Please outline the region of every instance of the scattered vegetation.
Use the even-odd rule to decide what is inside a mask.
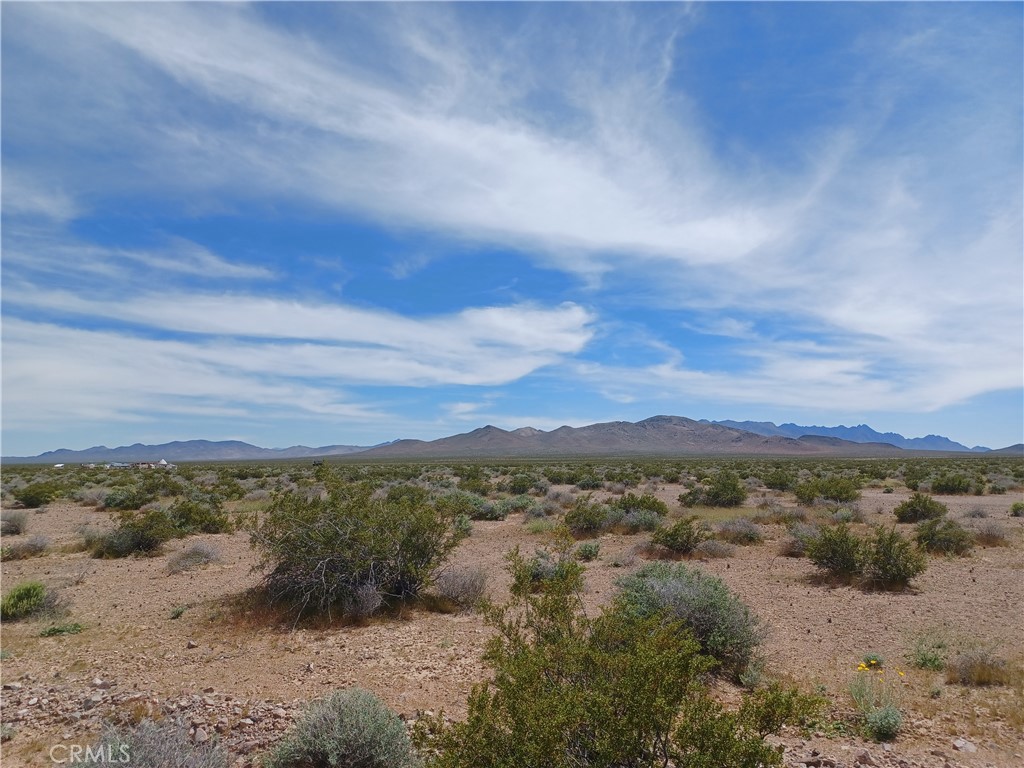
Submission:
[[[40,637],[50,637],[74,634],[79,634],[85,629],[80,623],[66,623],[48,627],[40,633]]]
[[[981,686],[1004,685],[1012,680],[1012,669],[1006,660],[995,655],[993,649],[979,646],[965,650],[949,661],[946,668],[946,678],[949,683],[971,686]]]
[[[736,473],[729,470],[722,470],[706,480],[704,485],[696,486],[688,492],[679,496],[679,500],[682,505],[688,507],[701,505],[713,507],[733,507],[740,506],[747,499],[748,491]]]
[[[37,581],[27,581],[19,584],[12,588],[0,603],[0,619],[7,621],[15,621],[36,616],[55,613],[59,607],[59,599],[56,593]]]
[[[910,499],[899,504],[894,510],[897,521],[901,523],[915,523],[925,520],[935,519],[945,516],[948,511],[948,507],[927,495],[916,491]]]
[[[931,553],[949,555],[964,556],[970,553],[974,546],[975,540],[974,534],[952,519],[943,517],[922,521],[915,528],[915,540],[920,548]]]
[[[50,545],[49,539],[44,536],[37,535],[29,538],[23,541],[16,542],[0,547],[0,560],[6,561],[21,560],[44,555]]]
[[[688,555],[694,552],[702,543],[710,538],[711,533],[705,524],[695,516],[688,516],[677,521],[671,525],[657,529],[652,538],[652,544],[663,548],[673,555]]]

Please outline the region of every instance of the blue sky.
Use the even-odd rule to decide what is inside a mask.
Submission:
[[[833,425],[862,423],[911,436],[937,432],[969,445],[1003,446],[1024,440],[1024,297],[1022,7],[1021,3],[579,4],[2,4],[3,454],[20,456],[52,449],[198,438],[244,440],[264,446],[366,444],[404,437],[432,439],[484,425],[549,428],[661,414]]]

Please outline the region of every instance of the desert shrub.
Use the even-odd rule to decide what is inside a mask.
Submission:
[[[36,581],[28,581],[19,584],[12,588],[0,603],[0,619],[7,621],[16,621],[26,618],[52,612],[58,607],[59,601],[57,595],[40,582]]]
[[[737,518],[720,523],[717,532],[717,537],[732,544],[743,545],[757,544],[764,540],[762,529],[750,520],[745,518]]]
[[[1010,512],[1010,517],[1024,517],[1024,502],[1015,502],[1011,505]]]
[[[670,621],[657,614],[645,617],[614,604],[592,619],[582,610],[580,567],[562,573],[542,595],[532,593],[529,564],[515,552],[509,560],[513,575],[512,602],[488,612],[488,621],[497,629],[484,658],[494,669],[493,681],[475,686],[469,698],[467,719],[451,724],[439,716],[418,722],[416,737],[422,750],[431,754],[431,768],[498,768],[508,766],[546,766],[550,768],[572,768],[576,766],[729,766],[739,768],[781,766],[781,750],[764,743],[763,735],[797,719],[806,709],[799,700],[787,706],[781,694],[745,698],[738,713],[727,712],[710,698],[701,680],[714,662],[699,653],[699,646],[679,622]]]
[[[179,534],[168,512],[161,508],[144,511],[123,510],[114,517],[118,524],[115,529],[100,536],[92,551],[92,556],[99,558],[119,558],[137,554],[149,554],[157,552],[164,543]]]
[[[559,526],[555,520],[547,518],[529,519],[526,525],[526,529],[528,533],[535,535],[547,533]]]
[[[787,536],[780,545],[780,555],[797,558],[806,556],[808,544],[819,536],[820,530],[817,525],[798,522],[789,526]]]
[[[435,594],[462,610],[471,610],[477,606],[485,596],[487,583],[487,574],[483,569],[476,567],[456,567],[443,569],[436,575],[432,589]]]
[[[494,504],[496,511],[501,515],[501,520],[509,514],[520,513],[525,513],[529,516],[537,517],[543,514],[540,504],[530,496],[526,495],[516,496],[500,500]]]
[[[605,528],[606,522],[607,508],[602,504],[593,500],[591,495],[578,497],[573,508],[565,514],[564,523],[573,534],[580,535],[595,535]]]
[[[595,475],[586,475],[578,480],[575,485],[578,490],[589,491],[600,489],[603,485],[603,481]]]
[[[12,494],[17,501],[27,508],[35,508],[42,507],[61,495],[62,489],[58,483],[51,481],[45,481],[30,484],[13,490]]]
[[[888,589],[905,588],[914,577],[926,570],[927,562],[923,554],[912,546],[910,542],[896,531],[879,526],[863,544],[863,572],[865,580],[868,584]]]
[[[573,559],[567,549],[555,552],[549,549],[537,549],[532,557],[523,561],[525,569],[524,573],[532,591],[538,592],[547,590],[551,583],[560,581],[566,578],[566,574],[573,573],[580,567]],[[557,528],[554,535],[558,536]]]
[[[720,559],[732,557],[736,548],[732,545],[716,539],[709,539],[701,542],[695,549],[694,552],[697,556],[710,559]]]
[[[103,505],[104,509],[119,510],[138,510],[143,506],[157,498],[157,494],[146,490],[139,486],[118,486],[111,489],[104,498]]]
[[[105,499],[109,492],[108,488],[100,486],[93,486],[84,488],[75,491],[74,498],[81,504],[87,506],[96,507],[103,506]]]
[[[988,517],[987,511],[980,507],[973,507],[965,513],[965,517],[971,519],[984,519]]]
[[[357,588],[369,585],[384,595],[400,598],[412,597],[429,584],[431,575],[443,564],[463,536],[455,527],[456,515],[431,503],[425,489],[409,486],[392,487],[384,498],[375,498],[369,484],[334,483],[323,498],[307,499],[295,493],[278,496],[262,519],[250,527],[251,541],[260,556],[259,566],[267,572],[261,584],[271,601],[284,603],[300,612],[344,607],[356,594]]]
[[[706,486],[696,486],[688,492],[679,496],[680,503],[684,506],[690,507],[698,505],[703,505],[715,507],[733,507],[742,505],[748,496],[748,491],[736,473],[726,470],[719,472],[709,480]]]
[[[84,627],[79,623],[65,623],[48,627],[39,633],[39,637],[49,637],[62,636],[72,634],[78,634],[84,631]]]
[[[0,548],[0,560],[6,561],[21,560],[39,556],[45,553],[51,543],[47,537],[38,535],[30,537],[26,540],[13,543]]]
[[[106,726],[95,749],[115,763],[122,762],[137,768],[227,768],[230,762],[227,754],[215,740],[200,744],[193,741],[186,722],[167,719],[156,721],[145,719],[130,729],[119,728],[111,725]]]
[[[883,670],[861,663],[856,676],[849,686],[850,693],[860,716],[862,728],[866,736],[876,741],[890,741],[897,735],[902,724],[902,715],[898,703],[898,689],[890,676],[887,680]]]
[[[971,483],[970,479],[962,475],[943,475],[931,481],[931,489],[933,493],[944,495],[968,494],[971,488]]]
[[[721,580],[684,564],[651,563],[619,582],[622,590],[616,601],[619,608],[629,614],[644,617],[662,615],[679,622],[689,630],[700,645],[702,652],[716,659],[726,673],[735,678],[746,668],[766,633],[760,621],[741,600],[732,593]]]
[[[533,487],[538,479],[529,474],[520,473],[510,476],[503,487],[510,493],[516,495],[527,494]]]
[[[681,555],[690,554],[704,541],[710,537],[710,533],[705,525],[695,516],[691,516],[678,520],[674,524],[656,530],[652,539],[652,543],[658,546],[663,547],[673,553]]]
[[[448,515],[464,515],[471,520],[502,520],[507,515],[507,511],[498,509],[480,495],[459,489],[444,494],[436,498],[434,503],[437,509]]]
[[[949,683],[971,686],[1003,685],[1011,679],[1011,672],[1009,664],[1003,659],[995,655],[991,648],[975,647],[961,653],[949,661],[946,668],[946,678]]]
[[[566,491],[549,490],[546,495],[545,501],[550,503],[559,508],[566,508],[574,503],[574,496]]]
[[[583,562],[589,562],[595,560],[598,556],[600,549],[600,544],[597,542],[583,542],[576,547],[575,554],[576,558]]]
[[[861,540],[852,533],[846,524],[820,527],[817,537],[806,542],[806,555],[820,569],[834,576],[848,577],[860,573],[862,567],[863,547]]]
[[[222,533],[231,532],[234,528],[233,522],[228,514],[224,511],[220,497],[214,494],[193,490],[170,506],[167,513],[175,530],[177,535],[186,535],[194,533]]]
[[[799,502],[806,505],[812,504],[818,499],[842,503],[855,501],[861,496],[858,484],[855,479],[836,475],[831,475],[826,477],[815,477],[797,485],[794,489],[795,494]]]
[[[613,502],[612,506],[621,510],[626,514],[639,511],[650,511],[662,517],[668,514],[668,508],[666,504],[651,494],[645,494],[638,496],[632,493],[627,493]]]
[[[915,492],[910,498],[897,506],[894,511],[897,521],[901,523],[914,523],[924,520],[939,518],[947,514],[948,508],[940,502],[923,493]]]
[[[625,513],[617,523],[617,526],[621,528],[626,534],[634,534],[643,531],[654,531],[660,527],[662,521],[662,517],[658,512],[648,509],[636,509]]]
[[[944,517],[921,521],[915,528],[915,539],[919,547],[929,552],[939,554],[963,556],[968,554],[974,546],[974,535],[954,520]]]
[[[25,533],[27,529],[28,517],[25,512],[4,512],[0,517],[0,536],[20,535]]]
[[[843,505],[836,508],[831,515],[833,522],[838,523],[859,523],[864,522],[864,515],[858,504],[852,504],[850,505]]]
[[[216,547],[206,543],[198,542],[189,545],[169,559],[167,566],[167,571],[172,574],[188,571],[220,560],[220,554]]]
[[[263,762],[264,768],[293,768],[297,766],[314,766],[321,768],[411,768],[419,765],[403,721],[372,693],[358,688],[348,688],[314,702],[298,721],[290,733],[285,735]]]
[[[1009,542],[1005,529],[996,521],[990,520],[978,525],[974,528],[975,532],[976,542],[984,546],[1008,546]]]
[[[764,485],[768,488],[776,490],[785,491],[791,490],[796,484],[796,476],[792,473],[783,469],[775,469],[761,474],[761,479]]]
[[[917,668],[940,672],[946,665],[946,652],[948,648],[948,644],[944,636],[940,632],[930,631],[921,634],[915,637],[909,654],[910,662]]]

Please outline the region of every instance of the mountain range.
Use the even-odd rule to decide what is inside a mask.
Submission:
[[[885,443],[909,450],[972,452],[987,452],[992,449],[980,446],[970,448],[940,435],[929,435],[918,438],[908,438],[893,432],[879,433],[867,425],[862,424],[855,427],[839,426],[835,427],[813,426],[804,426],[788,423],[777,425],[771,422],[740,421],[724,420],[715,423],[765,436],[782,436],[796,438],[807,435],[827,436],[858,443],[869,443],[878,442]]]
[[[677,416],[656,416],[634,423],[621,421],[595,424],[576,428],[565,426],[549,431],[526,427],[509,431],[489,425],[468,432],[431,441],[405,439],[373,446],[332,445],[318,447],[296,446],[280,449],[261,448],[241,441],[179,441],[157,445],[138,444],[110,449],[103,445],[79,451],[61,449],[30,457],[3,457],[4,463],[91,463],[145,461],[227,461],[287,459],[358,455],[361,459],[583,456],[666,455],[765,455],[879,457],[900,455],[906,451],[982,452],[990,450],[978,447],[971,449],[938,435],[909,439],[895,433],[879,433],[864,424],[857,427],[804,427],[792,424],[778,426],[770,422],[697,421]],[[1024,455],[1024,446],[1016,445],[993,453]]]

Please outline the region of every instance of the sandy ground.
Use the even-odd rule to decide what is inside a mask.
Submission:
[[[50,750],[54,744],[90,743],[106,718],[130,720],[145,716],[182,716],[200,738],[220,738],[240,765],[250,763],[285,730],[308,700],[354,684],[371,690],[406,717],[428,709],[462,717],[470,686],[488,675],[479,657],[490,632],[478,614],[436,614],[419,609],[359,626],[296,628],[239,610],[237,597],[259,580],[246,533],[200,536],[170,544],[166,555],[199,540],[217,546],[222,561],[191,572],[168,575],[167,556],[104,561],[59,549],[76,541],[81,524],[110,525],[106,512],[60,502],[30,515],[28,534],[49,536],[54,549],[42,558],[2,563],[3,590],[31,577],[61,589],[71,611],[64,620],[84,624],[82,634],[40,638],[48,620],[7,623],[2,628],[3,723],[15,731],[2,748],[4,766],[51,765]],[[784,526],[766,525],[766,543],[738,549],[733,557],[696,564],[721,578],[766,621],[770,632],[764,646],[770,673],[796,681],[808,690],[822,685],[838,717],[853,711],[847,688],[863,655],[875,651],[906,674],[901,678],[904,730],[888,748],[845,734],[820,732],[808,740],[793,732],[783,733],[787,765],[1024,766],[1024,691],[1010,687],[970,688],[947,684],[942,673],[914,669],[906,658],[915,636],[939,630],[956,644],[981,644],[1018,663],[1024,659],[1024,519],[1008,517],[1010,505],[1024,494],[998,496],[940,497],[958,520],[979,507],[989,514],[985,521],[962,519],[967,524],[997,520],[1009,533],[1010,546],[978,548],[967,558],[930,557],[928,569],[907,593],[887,593],[818,584],[809,561],[778,556]],[[528,533],[520,514],[499,522],[477,522],[453,561],[487,569],[491,596],[500,601],[508,592],[503,556],[516,543],[529,553],[545,539]],[[644,563],[635,552],[648,536],[602,536],[600,557],[587,565],[587,607],[593,612],[615,592],[615,580]],[[868,489],[859,503],[868,524],[893,521],[891,509],[910,494]],[[657,490],[678,515],[678,485]],[[735,700],[736,692],[722,689],[724,698]]]

